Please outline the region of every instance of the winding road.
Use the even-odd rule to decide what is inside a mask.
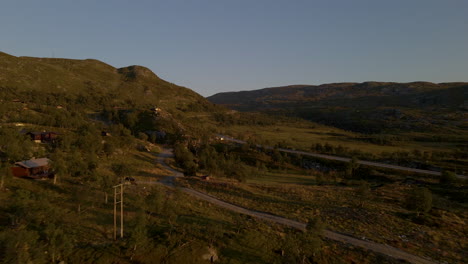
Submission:
[[[370,241],[366,241],[325,229],[323,235],[328,239],[353,245],[398,259],[404,260],[411,263],[420,264],[435,264],[436,262],[408,253],[404,251],[388,245],[380,244]],[[285,218],[263,212],[251,210],[222,201],[217,198],[189,188],[181,187],[177,187],[182,191],[198,198],[232,211],[283,225],[300,230],[306,230],[306,224],[300,222]],[[174,180],[178,177],[183,177],[182,173],[172,168],[165,163],[165,159],[173,157],[172,149],[163,149],[156,161],[165,169],[171,172],[174,175],[165,177],[162,181],[158,182],[137,181],[141,184],[163,184],[170,187],[175,187]]]

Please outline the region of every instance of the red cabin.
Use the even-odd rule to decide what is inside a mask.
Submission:
[[[54,132],[31,132],[27,133],[31,138],[31,140],[38,142],[50,142],[56,140],[58,136],[58,133]]]
[[[50,170],[50,165],[49,167],[50,160],[46,158],[35,159],[27,160],[15,163],[16,166],[11,168],[13,175],[17,177],[24,177],[36,179],[41,178],[49,178],[53,177],[53,173]]]

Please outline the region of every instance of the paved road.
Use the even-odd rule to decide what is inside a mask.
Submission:
[[[411,254],[390,246],[376,243],[375,242],[362,240],[349,236],[328,230],[325,230],[323,235],[328,239],[350,244],[356,246],[392,257],[396,259],[400,259],[417,264],[435,264],[436,262],[420,257]],[[251,216],[280,224],[301,230],[306,230],[306,224],[304,223],[262,212],[251,210],[222,201],[217,198],[189,188],[179,188],[184,192],[192,195],[198,198],[235,212]],[[164,149],[159,155],[157,160],[164,168],[173,173],[173,175],[165,177],[161,182],[137,182],[144,184],[153,184],[160,183],[174,188],[174,179],[183,176],[183,174],[167,165],[164,160],[173,156],[171,149]]]
[[[406,167],[401,166],[369,161],[358,160],[357,163],[359,164],[376,167],[385,168],[403,171],[440,176],[442,172],[428,170],[418,169]],[[297,154],[325,159],[346,162],[350,162],[351,158],[342,157],[330,155],[314,153],[294,150],[281,148],[278,148],[278,151],[289,153]],[[245,144],[247,142],[240,140],[236,139],[222,135],[217,135],[218,137],[223,138],[223,140],[229,141],[241,144]],[[463,179],[468,179],[468,176],[462,175],[457,175],[458,178]],[[268,147],[267,145],[266,149],[273,149],[273,147]],[[257,147],[262,147],[261,145],[257,145]]]

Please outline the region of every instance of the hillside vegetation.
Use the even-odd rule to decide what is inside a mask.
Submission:
[[[272,226],[219,208],[162,185],[131,184],[125,186],[124,219],[124,238],[113,239],[113,219],[112,186],[122,183],[125,176],[139,181],[155,183],[171,174],[154,161],[163,144],[195,141],[203,136],[209,137],[210,125],[200,124],[212,114],[226,112],[223,108],[215,106],[191,90],[166,82],[144,67],[134,66],[118,69],[94,60],[19,58],[0,53],[0,263],[210,263],[210,258],[225,263],[281,263],[281,257],[273,251],[285,247],[288,261],[293,262],[312,254],[318,245],[311,246],[309,251],[297,251],[295,245],[311,236],[317,241],[317,235],[300,232],[279,226]],[[55,179],[33,180],[13,177],[10,168],[18,161],[47,156]],[[26,132],[53,131],[58,133],[57,140],[39,143],[33,142]],[[163,131],[166,137],[158,137]]]
[[[434,133],[365,134],[311,122],[297,117],[237,112],[213,104],[191,90],[166,82],[144,67],[134,66],[117,69],[99,61],[16,57],[1,53],[0,65],[0,263],[209,263],[213,260],[221,263],[402,263],[398,259],[347,243],[323,239],[323,228],[355,238],[390,245],[414,255],[449,263],[462,263],[466,254],[467,182],[457,178],[454,172],[463,173],[467,166],[465,134],[449,135],[450,142]],[[307,223],[305,232],[235,213],[198,199],[180,190],[181,186],[201,191],[229,203]],[[54,178],[38,180],[13,177],[10,167],[16,162],[33,158],[49,158]],[[441,176],[417,175],[359,165],[354,158],[383,160],[407,165],[446,168]],[[126,182],[124,209],[124,238],[113,239],[113,185]],[[353,157],[352,162],[329,161],[278,151],[285,147]],[[27,132],[56,131],[56,140],[33,142]],[[229,143],[214,132],[246,140],[247,144]],[[173,181],[174,169],[185,174]],[[434,93],[446,90],[433,88]],[[417,135],[423,141],[414,141]],[[427,143],[427,139],[440,141]],[[173,147],[174,159],[170,154]]]
[[[26,102],[43,99],[45,103],[61,105],[77,99],[83,107],[91,107],[97,109],[105,107],[144,106],[157,106],[171,109],[196,107],[200,109],[207,108],[211,105],[201,96],[187,88],[182,87],[163,80],[147,68],[140,66],[131,66],[118,69],[99,61],[91,59],[82,60],[26,57],[16,57],[0,52],[0,89],[3,99],[19,99]],[[55,95],[55,101],[48,98]]]
[[[315,152],[352,157],[368,160],[379,160],[384,162],[419,168],[433,169],[444,168],[465,174],[468,168],[468,128],[467,124],[468,110],[468,83],[443,83],[439,84],[424,82],[402,83],[373,82],[363,83],[338,83],[315,86],[307,85],[299,85],[238,92],[220,93],[207,98],[211,101],[242,112],[256,112],[270,115],[277,120],[274,124],[251,125],[232,121],[224,116],[217,119],[226,125],[223,131],[236,137],[269,145],[275,145]]]
[[[242,111],[259,111],[290,116],[295,116],[352,131],[370,133],[413,131],[425,132],[432,131],[454,134],[459,133],[461,129],[466,129],[466,116],[468,108],[468,83],[443,83],[439,84],[424,82],[402,83],[367,82],[363,83],[347,83],[325,84],[317,86],[307,85],[300,85],[271,88],[249,91],[221,93],[208,97],[209,101]]]

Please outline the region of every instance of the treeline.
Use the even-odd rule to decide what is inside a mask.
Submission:
[[[49,106],[66,106],[67,109],[74,112],[82,110],[95,109],[101,109],[102,107],[115,105],[115,98],[110,94],[106,94],[90,87],[84,91],[78,94],[72,93],[45,92],[40,90],[22,91],[7,87],[0,87],[0,97],[5,101],[17,101],[25,104]],[[124,104],[128,106],[135,106],[131,101],[123,101],[118,104]]]
[[[433,161],[441,161],[459,155],[467,155],[460,152],[456,153],[436,152],[422,152],[417,150],[412,152],[400,152],[384,153],[380,156],[369,155],[368,153],[353,151],[341,146],[336,147],[330,144],[317,144],[312,146],[312,151],[329,154],[352,157],[352,161],[348,163],[338,161],[324,160],[292,153],[283,152],[278,149],[284,147],[280,144],[272,148],[259,147],[255,142],[248,142],[244,144],[201,144],[197,146],[181,143],[176,145],[175,150],[176,161],[183,170],[187,176],[200,175],[209,175],[234,179],[240,182],[244,182],[249,178],[253,179],[271,172],[279,172],[313,174],[315,179],[318,184],[328,183],[333,184],[340,182],[368,180],[374,179],[382,176],[382,172],[377,169],[357,164],[357,160],[383,159],[392,163],[424,169],[434,169]],[[446,167],[440,180],[441,183],[456,182],[456,177],[454,172],[458,172],[456,168]]]
[[[184,171],[185,175],[192,176],[199,174],[213,175],[217,177],[222,177],[234,179],[240,182],[245,182],[247,178],[252,177],[260,176],[271,170],[303,170],[306,159],[299,155],[280,152],[277,148],[272,149],[258,148],[255,144],[251,143],[241,145],[233,144],[214,144],[204,143],[197,146],[179,143],[175,145],[174,152],[176,161]]]
[[[448,160],[464,160],[468,159],[468,153],[462,149],[458,149],[451,151],[422,151],[417,149],[412,151],[405,151],[383,152],[378,155],[373,154],[356,149],[352,149],[341,145],[333,145],[327,142],[323,144],[319,143],[311,145],[310,149],[312,152],[349,157],[354,157],[365,160],[385,161],[404,166],[416,166],[422,169],[429,169],[439,164]],[[457,170],[457,167],[448,168],[448,169]],[[451,164],[451,166],[457,166],[457,164]],[[460,168],[462,168],[463,164],[459,164]]]
[[[341,105],[337,102],[324,102],[318,105],[307,105],[300,107],[296,107],[292,106],[288,108],[269,110],[268,113],[276,115],[286,115],[340,128],[345,130],[368,134],[375,134],[396,131],[418,131],[426,134],[428,131],[437,133],[442,131],[448,127],[455,128],[463,121],[463,117],[459,115],[452,120],[447,120],[446,116],[457,112],[452,109],[439,107],[437,111],[432,109],[414,108],[414,106],[404,107],[394,107],[390,108],[382,107],[358,107],[365,106],[368,102],[360,102],[351,106],[347,106]]]
[[[276,117],[259,113],[214,113],[213,116],[214,120],[224,126],[239,125],[254,125],[265,126],[270,125],[277,124],[281,118]]]
[[[95,174],[99,164],[99,156],[111,155],[112,149],[114,147],[104,146],[107,145],[115,144],[116,140],[111,141],[107,140],[104,145],[102,142],[101,131],[93,125],[84,125],[76,130],[76,131],[61,135],[58,141],[48,146],[51,153],[51,159],[55,170],[58,175],[68,175],[74,177],[90,177]],[[123,143],[124,141],[118,141]]]
[[[126,109],[104,108],[99,115],[107,122],[113,124],[118,124],[124,126],[133,136],[152,143],[172,143],[182,138],[185,129],[174,119],[166,117],[157,117],[154,112],[144,109]]]
[[[10,121],[37,125],[43,126],[62,128],[75,129],[86,124],[88,122],[85,115],[80,111],[73,111],[61,109],[54,107],[41,106],[30,109],[24,109],[21,111],[17,112],[14,116],[10,116]]]
[[[205,173],[209,175],[213,174],[217,176],[235,179],[241,182],[245,181],[249,173],[249,169],[245,163],[241,159],[241,155],[229,151],[227,146],[222,146],[217,149],[209,144],[205,144],[199,147],[195,147],[189,148],[185,143],[177,143],[174,148],[174,152],[176,161],[183,170],[185,175],[189,176],[193,176],[197,174],[197,172]]]
[[[97,171],[100,161],[113,155],[117,149],[126,148],[134,145],[134,139],[126,128],[121,125],[115,125],[108,127],[113,136],[104,138],[101,135],[101,129],[92,123],[88,123],[79,127],[75,130],[69,130],[60,133],[57,140],[51,142],[46,145],[39,145],[33,142],[29,136],[15,128],[3,127],[0,128],[0,153],[1,167],[8,171],[13,164],[18,161],[31,159],[33,157],[48,157],[51,161],[51,166],[55,176],[55,180],[63,180],[63,178],[76,177],[82,180],[95,180],[98,178]],[[4,178],[9,174],[2,174],[1,183],[7,185],[9,178]]]
[[[76,187],[81,193],[62,196],[60,190],[34,189],[16,189],[9,203],[1,204],[0,209],[7,214],[0,219],[3,223],[0,227],[0,262],[5,263],[173,263],[200,263],[213,261],[238,263],[247,260],[262,263],[297,263],[303,261],[312,262],[328,258],[321,253],[323,225],[318,219],[310,219],[306,231],[292,230],[269,225],[246,216],[218,211],[205,203],[194,203],[192,198],[179,192],[159,186],[144,191],[127,192],[125,227],[125,236],[112,241],[112,215],[102,216],[103,210],[108,209],[105,204],[96,200],[94,188],[81,189]],[[68,209],[66,204],[76,202],[77,194],[84,204],[94,205],[94,210],[80,213]],[[251,254],[230,254],[233,250],[245,252],[259,244],[263,246]],[[100,221],[93,223],[90,219]]]

